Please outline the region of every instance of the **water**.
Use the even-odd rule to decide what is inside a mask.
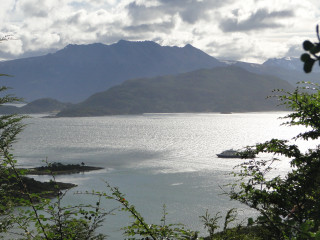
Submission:
[[[59,176],[58,181],[77,183],[78,187],[70,190],[65,200],[68,204],[78,203],[87,201],[91,197],[84,195],[76,195],[72,192],[89,190],[106,191],[105,180],[113,186],[118,186],[129,201],[137,207],[147,221],[154,223],[160,223],[163,203],[167,206],[168,216],[168,222],[182,223],[195,230],[203,230],[199,218],[208,209],[213,214],[218,211],[223,212],[234,207],[239,208],[239,218],[245,218],[255,213],[236,202],[229,201],[227,196],[221,195],[225,184],[232,182],[233,178],[228,175],[241,160],[233,159],[218,159],[215,154],[230,148],[237,149],[276,137],[290,139],[301,129],[297,128],[279,127],[281,121],[277,118],[286,114],[279,112],[275,113],[217,114],[151,114],[132,116],[120,116],[85,118],[40,118],[39,115],[27,120],[28,125],[18,141],[14,146],[14,152],[20,164],[27,167],[43,165],[42,160],[47,158],[49,162],[76,163],[84,162],[88,165],[105,167],[101,171],[72,175]],[[116,216],[109,216],[100,231],[108,234],[110,239],[123,239],[119,228],[128,224],[131,220],[125,214],[116,212]],[[287,160],[278,165],[278,173],[285,173],[288,169]],[[105,206],[110,209],[114,206],[114,202],[107,202]]]

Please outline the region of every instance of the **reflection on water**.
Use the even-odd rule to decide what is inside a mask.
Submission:
[[[88,165],[99,166],[106,168],[101,171],[72,175],[58,176],[57,181],[72,182],[79,186],[69,191],[66,200],[69,204],[88,200],[88,196],[74,196],[73,192],[93,189],[102,191],[106,189],[105,180],[114,186],[118,186],[122,192],[126,193],[128,199],[152,222],[160,223],[162,209],[162,205],[166,203],[169,214],[168,219],[172,222],[181,222],[194,229],[200,229],[199,215],[204,214],[206,209],[214,213],[219,211],[223,212],[233,207],[244,208],[237,203],[229,201],[227,197],[221,194],[225,184],[234,181],[228,173],[232,172],[234,166],[240,163],[241,159],[218,159],[215,154],[230,148],[236,149],[275,137],[284,138],[291,138],[298,132],[298,128],[279,127],[281,122],[277,118],[285,113],[253,113],[248,114],[150,114],[138,116],[121,116],[86,118],[38,118],[28,119],[29,124],[14,147],[20,164],[27,166],[43,165],[41,161],[47,157],[50,162],[75,163],[84,162]],[[124,214],[118,214],[111,218],[101,230],[109,235],[111,239],[123,239],[118,229],[130,221]],[[287,162],[285,161],[278,166],[279,173],[287,171]],[[253,212],[248,210],[239,212],[240,216],[245,217]]]

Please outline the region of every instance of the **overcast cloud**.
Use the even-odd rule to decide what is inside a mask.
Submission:
[[[266,29],[275,28],[281,28],[285,27],[285,23],[279,22],[279,19],[285,19],[289,18],[294,17],[294,11],[290,10],[276,11],[270,12],[266,9],[258,9],[257,12],[252,13],[248,18],[243,21],[239,20],[238,12],[237,10],[234,18],[226,18],[220,22],[220,28],[225,32],[245,32],[249,31]]]
[[[10,35],[12,40],[0,43],[0,59],[13,59],[23,57],[40,55],[60,49],[69,44],[88,44],[98,42],[106,44],[112,44],[122,39],[135,41],[140,40],[152,40],[162,45],[183,46],[189,43],[215,57],[222,59],[262,62],[268,58],[300,55],[301,42],[306,39],[315,39],[314,29],[320,18],[320,3],[316,0],[240,0],[81,0],[6,0],[1,3],[0,16],[0,32],[2,36]]]

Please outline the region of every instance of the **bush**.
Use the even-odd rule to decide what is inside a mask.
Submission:
[[[287,140],[277,139],[271,139],[271,140],[248,148],[243,154],[252,153],[256,155],[263,153],[268,153],[270,157],[268,158],[249,159],[240,165],[240,171],[234,174],[240,178],[240,183],[234,184],[230,194],[230,198],[237,200],[258,211],[260,214],[256,221],[257,225],[267,228],[271,234],[270,239],[320,239],[320,146],[310,147],[305,153],[296,145]],[[300,82],[295,91],[291,93],[283,90],[276,90],[278,98],[281,104],[294,111],[283,118],[288,120],[282,125],[291,126],[301,126],[305,127],[305,131],[300,133],[291,140],[305,141],[318,140],[320,136],[320,89],[318,85],[307,82]],[[320,59],[316,54],[320,52],[320,43],[312,43],[306,40],[303,45],[305,50],[310,52],[302,55],[301,59],[304,63],[304,68],[305,72],[311,72],[313,64]],[[273,163],[284,157],[290,160],[291,170],[284,176],[271,177],[270,173],[273,169]],[[320,42],[318,26],[317,27],[317,35]]]

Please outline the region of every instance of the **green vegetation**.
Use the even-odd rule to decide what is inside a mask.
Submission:
[[[98,170],[104,169],[100,167],[86,166],[84,163],[80,164],[64,164],[56,162],[55,162],[53,163],[49,163],[45,166],[38,167],[29,169],[24,169],[26,174],[31,175],[54,175],[67,174],[71,174],[84,172]]]
[[[320,57],[319,55],[320,51],[320,40],[319,29],[319,25],[317,25],[316,29],[317,37],[319,41],[318,43],[312,43],[311,41],[307,40],[303,42],[303,46],[304,50],[308,52],[301,55],[301,61],[304,62],[304,70],[306,73],[310,73],[311,72],[315,62],[319,61]]]
[[[83,102],[72,106],[61,111],[57,116],[73,117],[84,116],[95,116],[125,114],[160,113],[195,112],[236,112],[259,111],[267,111],[282,110],[276,106],[276,101],[270,100],[266,102],[265,97],[271,94],[273,89],[278,88],[293,90],[292,86],[287,82],[278,78],[251,73],[239,67],[229,66],[231,67],[220,67],[212,69],[203,69],[183,74],[152,78],[129,80],[118,86],[113,87],[104,92],[98,93],[93,95]]]
[[[43,239],[52,240],[61,239],[104,239],[104,236],[95,232],[100,225],[106,215],[110,214],[99,207],[100,203],[100,198],[97,199],[96,205],[92,205],[62,206],[61,201],[66,192],[61,192],[62,188],[68,188],[71,186],[63,186],[55,181],[54,174],[50,183],[44,184],[40,184],[32,179],[24,177],[25,171],[17,169],[16,165],[16,161],[10,152],[12,145],[15,141],[17,136],[22,130],[24,126],[21,121],[25,118],[24,116],[10,115],[0,115],[0,211],[1,215],[0,220],[0,238],[13,239]],[[0,104],[13,103],[18,102],[21,100],[10,95],[6,95],[0,98]],[[57,197],[55,201],[50,200],[53,194]],[[3,93],[7,88],[1,87],[0,92]]]
[[[222,232],[216,232],[221,214],[217,213],[213,217],[207,212],[200,218],[208,232],[208,237],[199,237],[197,231],[191,231],[178,224],[167,224],[165,205],[162,219],[160,224],[148,224],[136,209],[117,188],[107,184],[107,192],[87,192],[81,194],[87,194],[97,198],[96,205],[62,206],[61,201],[65,194],[59,190],[56,201],[50,201],[44,193],[32,193],[25,182],[24,171],[16,168],[16,161],[10,152],[12,144],[24,126],[21,122],[24,117],[13,115],[0,116],[0,185],[0,237],[23,239],[37,239],[56,240],[73,239],[82,240],[105,239],[105,236],[96,232],[106,216],[112,212],[100,208],[101,200],[108,199],[118,202],[120,209],[130,214],[133,219],[132,223],[123,229],[126,239],[151,239],[155,240],[174,239],[203,239],[210,240],[214,239],[273,240],[320,240],[320,146],[316,144],[313,148],[310,141],[308,151],[303,152],[293,141],[298,140],[304,141],[313,140],[318,140],[320,136],[320,87],[316,84],[302,82],[293,92],[287,92],[283,90],[276,90],[277,96],[281,104],[290,109],[291,113],[284,117],[286,126],[301,126],[306,127],[304,132],[300,133],[291,140],[273,139],[247,148],[241,155],[247,159],[239,166],[239,170],[233,173],[237,179],[229,193],[230,198],[239,201],[256,210],[260,215],[255,219],[249,218],[247,226],[239,225],[233,228],[229,228],[230,223],[236,221],[236,209],[231,209],[226,213]],[[303,54],[301,58],[305,63],[305,71],[308,72],[319,59],[316,54],[320,51],[318,47],[320,43],[320,37],[318,43],[305,43],[304,48],[308,51],[309,59]],[[273,176],[273,163],[283,158],[290,160],[291,170],[283,176]],[[15,102],[20,99],[6,95],[0,99],[0,104]],[[59,163],[50,166],[45,170],[59,169]],[[52,174],[52,183],[57,190],[59,187]],[[253,154],[258,155],[264,153],[258,158],[249,158]],[[20,194],[16,195],[14,190],[18,185]],[[1,87],[0,92],[6,91],[6,87]]]
[[[240,165],[240,172],[233,173],[240,178],[240,183],[234,184],[230,195],[231,199],[237,200],[256,210],[260,213],[259,217],[256,219],[255,224],[269,230],[269,239],[320,239],[320,197],[320,146],[318,145],[311,147],[312,143],[309,142],[309,148],[305,153],[296,145],[291,141],[279,139],[271,139],[271,140],[248,148],[244,154],[251,153],[268,153],[270,157],[262,157],[258,159],[251,159],[245,162]],[[281,103],[294,111],[283,118],[288,120],[283,125],[290,126],[301,126],[305,127],[305,131],[298,134],[292,140],[310,141],[319,139],[320,135],[320,88],[318,84],[303,82],[292,92],[286,92],[282,90],[277,90],[279,99]],[[305,50],[310,52],[302,55],[301,60],[305,63],[304,68],[305,72],[310,72],[314,63],[319,60],[316,53],[320,52],[319,43],[313,44],[309,41],[305,41],[303,45]],[[270,176],[273,169],[273,163],[284,157],[290,160],[291,170],[284,176]],[[317,28],[317,34],[320,42],[318,27]],[[310,54],[313,57],[311,62]],[[309,58],[305,56],[309,54]]]
[[[55,181],[43,182],[37,181],[32,178],[26,177],[22,177],[21,179],[24,184],[28,190],[30,194],[41,194],[41,196],[47,198],[51,198],[49,199],[56,197],[61,191],[69,189],[75,187],[76,185],[71,183],[53,182]],[[10,189],[13,194],[13,196],[18,197],[26,198],[27,196],[24,192],[24,188],[21,184],[17,185],[14,184],[14,179],[11,179],[9,185],[11,185],[11,189]],[[1,185],[6,184],[3,182],[6,177],[4,174],[1,178],[2,182],[0,183]]]

